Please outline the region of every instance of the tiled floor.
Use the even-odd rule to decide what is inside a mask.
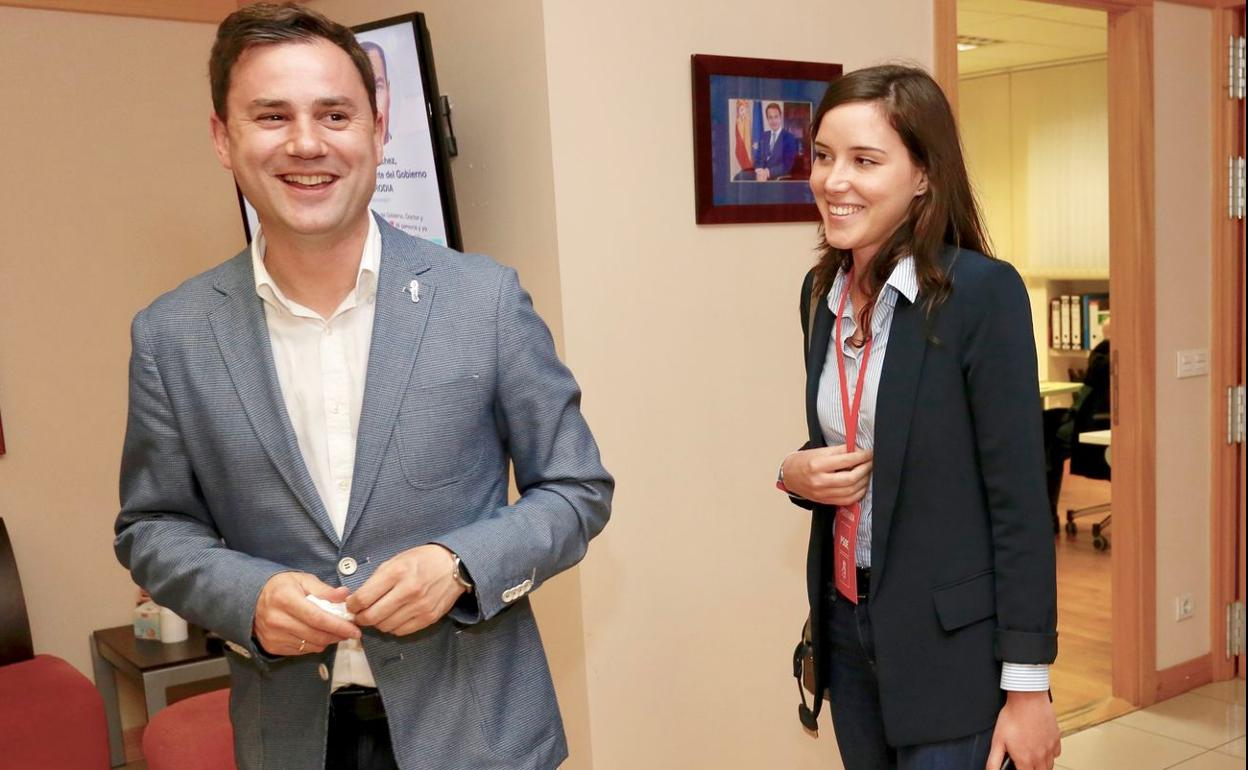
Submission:
[[[1245,689],[1242,679],[1209,685],[1063,738],[1063,751],[1057,767],[1068,770],[1238,770],[1245,768]]]
[[[1060,770],[1245,770],[1245,688],[1242,679],[1209,685],[1063,738],[1063,753],[1057,762]],[[144,770],[145,764],[140,761],[124,766],[123,770]]]

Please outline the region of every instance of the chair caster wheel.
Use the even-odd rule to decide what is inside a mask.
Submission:
[[[1065,526],[1066,533],[1069,535],[1076,535],[1078,530],[1075,521],[1068,521]]]
[[[1101,551],[1105,551],[1109,549],[1110,544],[1107,538],[1098,535],[1093,540],[1093,545],[1096,550]]]

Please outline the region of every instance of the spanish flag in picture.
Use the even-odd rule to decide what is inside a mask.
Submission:
[[[754,119],[753,100],[741,99],[732,100],[734,104],[735,114],[734,149],[732,155],[730,179],[734,179],[741,171],[753,171],[753,150]]]

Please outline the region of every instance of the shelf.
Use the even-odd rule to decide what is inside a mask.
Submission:
[[[1029,269],[1020,270],[1021,276],[1026,279],[1054,281],[1108,281],[1110,277],[1108,268],[1065,268],[1059,270]]]

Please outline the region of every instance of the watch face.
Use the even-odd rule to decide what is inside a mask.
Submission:
[[[466,579],[462,565],[461,559],[455,554],[453,564],[453,571],[452,576],[454,580],[464,587],[467,592],[472,592],[473,586],[471,582]]]

